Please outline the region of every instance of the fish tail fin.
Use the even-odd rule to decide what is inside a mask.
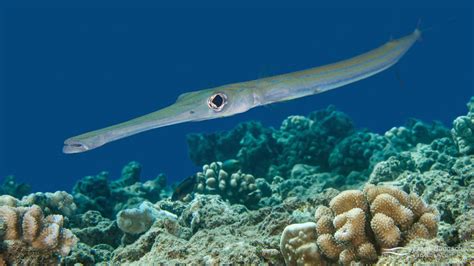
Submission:
[[[440,23],[435,25],[433,25],[426,27],[422,27],[422,19],[420,18],[414,31],[413,34],[417,35],[418,40],[422,41],[422,33],[423,33],[434,30],[440,28],[440,26],[450,23],[452,23],[456,21],[456,18],[452,17],[453,18],[450,18],[446,21],[444,23]]]

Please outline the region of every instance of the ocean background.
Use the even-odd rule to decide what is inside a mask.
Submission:
[[[261,121],[264,125],[277,127],[288,115],[304,115],[332,104],[350,116],[358,128],[367,128],[374,132],[382,133],[394,126],[399,126],[412,117],[426,121],[439,120],[450,128],[453,118],[466,113],[465,104],[474,93],[473,81],[472,4],[467,0],[455,4],[382,6],[335,8],[331,6],[232,8],[218,4],[216,8],[159,8],[156,4],[95,6],[86,4],[73,6],[29,4],[26,8],[17,4],[2,4],[0,13],[0,179],[13,173],[19,181],[31,184],[34,191],[70,190],[75,182],[84,176],[107,170],[115,178],[127,162],[135,160],[143,164],[143,177],[153,178],[160,173],[166,174],[170,183],[194,174],[198,169],[188,157],[186,134],[200,132],[212,132],[231,129],[241,122],[252,120]],[[411,33],[421,18],[422,28],[428,28],[423,37],[395,67],[368,79],[329,92],[266,107],[260,107],[229,118],[181,124],[150,131],[112,143],[86,153],[67,155],[62,153],[63,141],[69,137],[124,121],[172,104],[181,93],[310,68],[348,58],[382,45],[392,37],[397,38]]]

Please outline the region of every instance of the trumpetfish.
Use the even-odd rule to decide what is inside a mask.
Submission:
[[[64,143],[63,152],[68,154],[84,152],[101,146],[107,143],[149,130],[162,127],[185,122],[206,120],[230,116],[247,111],[252,108],[278,102],[286,101],[327,91],[370,77],[394,65],[411,47],[421,36],[421,31],[417,28],[410,34],[400,38],[391,40],[379,47],[354,57],[331,64],[294,72],[248,81],[224,85],[213,88],[190,92],[179,95],[175,103],[162,109],[122,123],[69,138]]]

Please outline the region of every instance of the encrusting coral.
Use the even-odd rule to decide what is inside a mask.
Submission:
[[[435,237],[437,233],[438,217],[436,210],[427,206],[416,194],[408,194],[394,187],[366,185],[363,192],[358,190],[349,190],[342,192],[330,201],[329,207],[319,206],[315,213],[315,223],[299,224],[294,224],[287,227],[282,234],[280,246],[287,265],[293,265],[306,262],[308,258],[317,258],[316,264],[337,262],[347,265],[353,262],[371,263],[375,262],[381,249],[402,246],[413,239],[424,238],[429,239]]]
[[[177,220],[177,216],[167,211],[158,209],[149,202],[144,202],[137,208],[127,209],[120,211],[117,215],[117,223],[119,228],[124,232],[130,234],[140,234],[146,232],[152,225],[157,219],[166,219]]]
[[[5,261],[9,264],[25,265],[34,264],[57,264],[59,261],[59,257],[68,255],[71,250],[78,240],[77,238],[70,230],[63,227],[63,215],[49,215],[45,217],[40,207],[36,205],[29,207],[20,207],[0,206],[0,219],[4,224],[5,229],[3,237],[5,247],[0,253]]]

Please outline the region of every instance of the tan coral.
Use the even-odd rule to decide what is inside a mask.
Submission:
[[[365,221],[366,223],[365,213],[362,209],[358,208],[354,208],[350,210],[335,217],[333,222],[336,230],[337,230],[334,235],[335,238],[338,242],[347,244],[348,243],[355,247],[359,246],[361,243],[366,242]]]
[[[418,223],[420,223],[424,225],[427,229],[429,233],[430,238],[435,237],[437,233],[438,229],[438,216],[435,214],[431,213],[427,212],[429,213],[425,213],[419,218]]]
[[[364,195],[361,191],[357,190],[349,190],[342,192],[331,200],[329,204],[330,209],[333,211],[334,215],[338,215],[354,208],[359,208],[365,211],[367,210],[367,202]]]
[[[415,194],[408,194],[396,188],[368,185],[363,191],[351,190],[342,192],[330,201],[329,207],[319,206],[315,213],[314,235],[310,238],[317,237],[315,248],[306,242],[306,246],[311,247],[313,252],[318,249],[322,256],[322,261],[347,265],[357,262],[368,264],[374,263],[382,249],[398,247],[418,238],[432,238],[436,236],[438,225],[438,213],[434,208],[427,206],[425,202]],[[300,256],[295,251],[295,257]]]
[[[331,209],[325,206],[320,205],[317,209],[316,209],[314,217],[316,221],[320,219],[321,217],[326,216],[333,217],[333,215]]]
[[[318,235],[326,234],[330,234],[334,233],[335,229],[333,223],[333,217],[331,216],[322,216],[316,223],[316,231]]]
[[[361,244],[357,249],[357,254],[360,259],[364,262],[368,263],[373,262],[377,260],[377,252],[373,244],[368,242]]]
[[[382,248],[389,248],[397,246],[401,239],[401,233],[399,229],[395,224],[392,218],[389,217],[382,213],[376,213],[371,221],[371,227],[377,240],[377,241]]]
[[[57,255],[65,256],[68,255],[72,247],[77,243],[78,239],[70,230],[63,228],[63,215],[51,215],[44,217],[42,210],[36,205],[29,207],[10,207],[4,206],[0,207],[0,219],[4,221],[6,225],[5,245],[6,249],[3,255],[7,263],[12,264],[37,264],[44,261],[52,261],[57,260]]]
[[[320,255],[316,242],[316,224],[311,222],[306,223],[289,225],[285,228],[280,241],[280,249],[285,260],[286,265],[320,265],[324,263]]]
[[[9,195],[1,195],[0,198],[0,206],[6,206],[15,207],[19,205],[20,201],[17,199]]]
[[[370,206],[371,213],[374,215],[378,213],[382,213],[389,217],[391,217],[397,226],[400,226],[402,230],[406,229],[412,224],[414,219],[414,215],[412,211],[403,205],[396,198],[388,194],[384,193],[380,194],[375,198]]]
[[[392,196],[398,200],[402,205],[407,206],[408,206],[409,202],[409,197],[407,193],[394,187],[386,186],[376,186],[371,184],[367,184],[364,189],[364,192],[369,203],[369,204],[373,202],[378,195],[383,194],[388,194]]]
[[[318,237],[317,240],[318,247],[320,248],[322,253],[327,257],[332,260],[338,260],[339,255],[342,251],[342,247],[339,245],[331,234],[323,234]]]
[[[342,251],[339,256],[339,263],[343,265],[350,265],[350,263],[357,260],[357,256],[355,251],[353,248],[349,248]]]
[[[20,235],[18,223],[19,220],[18,215],[14,208],[7,206],[1,206],[0,209],[0,220],[3,220],[6,226],[6,230],[4,238],[5,240],[9,240],[18,239]]]

